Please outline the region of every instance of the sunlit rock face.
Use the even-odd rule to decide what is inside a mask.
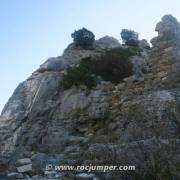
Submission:
[[[112,37],[108,36],[105,36],[99,39],[95,42],[95,45],[101,47],[99,48],[108,49],[117,48],[121,46],[118,40]]]
[[[54,179],[56,176],[62,179],[68,176],[69,180],[81,177],[91,179],[95,178],[111,180],[114,179],[120,179],[124,180],[131,179],[180,179],[179,171],[180,163],[180,93],[179,89],[180,56],[179,42],[180,32],[179,22],[171,15],[165,15],[157,25],[156,29],[158,36],[152,40],[152,48],[147,48],[148,44],[145,40],[141,41],[140,53],[130,58],[133,65],[133,72],[132,76],[126,78],[117,84],[100,79],[98,85],[89,91],[85,86],[73,87],[67,90],[63,90],[60,83],[64,74],[68,68],[77,65],[84,57],[98,57],[104,55],[105,51],[114,48],[122,47],[116,39],[106,36],[96,41],[94,47],[88,51],[80,48],[75,48],[72,43],[67,47],[62,56],[49,59],[43,64],[25,81],[19,85],[4,108],[0,120],[0,175],[19,178],[30,176],[35,176],[40,179],[45,178]],[[136,170],[132,172],[124,172],[120,171],[116,172],[100,173],[89,174],[85,172],[69,172],[65,173],[59,172],[45,171],[45,166],[50,163],[55,165],[64,164],[71,164],[130,165],[136,165]]]
[[[163,15],[161,22],[160,22],[156,25],[156,29],[155,29],[158,33],[158,35],[159,39],[164,38],[164,40],[170,40],[174,39],[178,42],[180,35],[180,25],[176,18],[171,15],[165,15],[164,17]]]
[[[177,44],[179,44],[180,34],[180,25],[176,18],[171,15],[164,15],[159,23],[157,23],[155,30],[156,31],[158,32],[158,37],[153,38],[151,41],[151,43],[154,45],[152,46],[166,45],[164,44],[168,45],[168,43]]]
[[[159,86],[170,86],[168,87],[178,86],[179,79],[180,75],[180,25],[178,21],[171,15],[165,15],[164,17],[163,15],[161,22],[158,23],[156,27],[156,31],[158,32],[158,36],[152,39],[151,43],[152,43],[153,47],[151,52],[149,64],[154,77],[153,83],[158,85]]]

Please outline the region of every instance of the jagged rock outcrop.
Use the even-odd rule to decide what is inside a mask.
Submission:
[[[50,163],[55,165],[64,164],[74,164],[135,165],[137,170],[130,172],[114,171],[106,173],[96,172],[89,174],[82,172],[74,173],[69,171],[68,178],[111,179],[180,179],[180,173],[179,169],[180,165],[180,141],[179,137],[180,133],[180,103],[179,80],[180,48],[179,44],[180,30],[180,26],[177,20],[170,15],[165,15],[157,25],[156,29],[158,36],[152,40],[153,47],[146,49],[147,43],[144,42],[141,53],[130,58],[133,65],[133,75],[124,79],[120,84],[114,84],[110,82],[101,81],[94,89],[90,90],[74,87],[67,90],[63,90],[60,85],[62,76],[68,67],[78,64],[83,57],[97,57],[103,55],[106,49],[120,47],[118,41],[109,37],[105,37],[97,41],[94,49],[90,50],[76,49],[73,44],[69,45],[61,57],[48,59],[38,70],[33,73],[31,77],[19,85],[3,110],[0,120],[0,148],[1,156],[0,163],[0,172],[7,172],[9,177],[29,176],[39,178],[43,176],[51,178],[63,179],[67,174],[46,170],[45,172],[45,166]],[[28,162],[23,170],[29,167],[28,174],[20,171],[25,174],[17,174],[17,162]],[[6,162],[3,158],[8,159],[8,165],[5,169]],[[1,171],[1,167],[5,168]]]
[[[159,86],[163,86],[167,87],[168,86],[172,87],[173,85],[176,86],[178,85],[180,72],[180,25],[175,18],[170,15],[167,15],[163,17],[161,22],[157,24],[156,29],[158,33],[158,37],[152,40],[153,48],[151,52],[149,65],[153,74],[153,84],[154,88],[156,83]]]

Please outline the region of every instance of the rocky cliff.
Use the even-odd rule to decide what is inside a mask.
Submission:
[[[178,21],[170,15],[165,15],[155,28],[159,35],[152,39],[152,48],[146,49],[141,45],[141,53],[130,58],[133,65],[133,75],[116,84],[106,81],[100,81],[97,86],[90,90],[83,88],[73,87],[67,90],[63,90],[60,83],[67,68],[78,64],[82,58],[89,57],[97,57],[102,55],[108,49],[116,48],[121,46],[117,40],[111,37],[107,36],[96,41],[95,46],[92,50],[77,49],[72,44],[67,47],[62,56],[54,58],[50,58],[25,81],[19,85],[5,106],[0,117],[0,172],[3,177],[20,178],[38,178],[42,177],[46,178],[67,179],[114,179],[118,180],[135,179],[164,179],[162,180],[180,179],[180,92],[180,25]],[[86,172],[63,172],[45,171],[45,167],[49,163],[55,165],[63,164],[80,165],[84,164],[117,165],[135,165],[136,171],[110,171],[106,173],[100,172],[94,172],[91,175]],[[18,162],[22,165],[19,170],[17,167]]]

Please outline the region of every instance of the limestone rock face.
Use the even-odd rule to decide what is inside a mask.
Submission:
[[[178,44],[179,46],[180,32],[180,25],[176,18],[171,15],[164,15],[159,23],[157,23],[155,30],[156,31],[158,32],[158,37],[154,38],[153,39],[151,42],[153,46],[159,46],[160,44],[165,45],[169,44],[167,43]]]
[[[63,58],[62,57],[59,57],[55,58],[49,58],[45,63],[41,65],[39,69],[37,70],[38,72],[53,71],[60,71],[64,69],[63,63],[62,62]]]
[[[150,48],[150,44],[146,41],[148,40],[143,39],[139,41],[139,46],[142,48]]]
[[[17,166],[17,170],[19,173],[23,173],[27,172],[32,171],[32,164],[27,164],[29,165],[25,165],[18,167]]]
[[[174,38],[175,38],[177,42],[180,39],[178,39],[180,35],[179,36],[180,32],[180,25],[176,18],[175,18],[171,15],[166,15],[162,17],[162,21],[158,23],[155,30],[158,32],[158,37],[163,39],[164,37],[164,41],[166,38],[166,40],[170,40]]]
[[[133,75],[122,80],[119,84],[115,84],[101,80],[96,87],[90,90],[83,86],[77,87],[73,87],[67,90],[63,90],[60,84],[63,75],[67,68],[78,64],[82,58],[89,57],[97,57],[103,55],[106,49],[120,47],[119,42],[113,38],[107,36],[96,41],[93,49],[87,50],[76,48],[71,43],[66,49],[61,57],[50,58],[25,81],[19,85],[5,106],[0,117],[0,178],[5,176],[8,171],[8,177],[38,178],[45,179],[56,179],[55,178],[72,180],[76,178],[83,179],[120,179],[124,180],[129,179],[180,179],[179,169],[180,163],[180,90],[180,49],[179,42],[180,30],[178,21],[170,15],[165,15],[157,26],[158,36],[152,40],[153,47],[149,49],[143,47],[147,45],[145,42],[139,54],[130,58],[133,65]],[[99,172],[88,173],[86,172],[58,172],[46,166],[48,164],[53,165],[90,165],[131,165],[136,167],[136,171],[120,171],[103,173]]]
[[[158,86],[177,86],[179,80],[180,70],[180,25],[178,21],[173,16],[169,15],[165,15],[162,19],[161,22],[158,23],[156,27],[156,31],[158,32],[158,36],[151,41],[153,45],[152,52],[151,50],[149,61],[149,65],[154,76],[153,79],[153,83],[155,87],[156,85],[154,84],[158,83]]]
[[[59,82],[61,78],[61,74],[58,72],[50,72],[46,71],[48,72],[40,73],[31,76],[28,80],[20,84],[15,91],[13,95],[8,102],[4,108],[2,112],[2,115],[0,119],[0,130],[1,134],[0,139],[0,145],[1,153],[8,152],[12,152],[13,150],[22,127],[22,125],[27,119],[27,118],[30,114],[43,113],[45,112],[54,105],[54,101],[53,98],[55,94],[59,91]]]
[[[121,46],[118,40],[112,37],[108,36],[105,36],[101,38],[95,42],[96,45],[104,49],[106,49],[117,48]]]
[[[76,114],[77,112],[80,116],[80,111],[85,114],[86,112],[89,117],[89,118],[96,119],[102,119],[106,116],[108,109],[108,94],[110,91],[112,87],[112,84],[110,83],[102,83],[102,84],[98,86],[95,90],[91,92],[87,95],[86,92],[84,92],[78,89],[71,89],[64,92],[63,91],[61,102],[61,113],[62,118],[66,117],[72,113],[72,112],[77,111]]]

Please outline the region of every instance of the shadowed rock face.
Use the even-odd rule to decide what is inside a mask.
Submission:
[[[41,174],[47,163],[58,164],[75,164],[126,165],[136,165],[136,170],[132,172],[110,172],[107,174],[96,172],[94,173],[101,179],[168,179],[180,179],[179,173],[180,161],[180,96],[179,87],[180,48],[179,44],[180,30],[179,24],[175,18],[170,15],[165,15],[157,25],[156,29],[158,36],[152,40],[153,47],[149,50],[142,49],[141,55],[130,57],[133,64],[133,76],[126,78],[120,83],[116,85],[110,82],[101,81],[94,89],[87,91],[87,89],[74,87],[68,90],[63,91],[60,85],[61,80],[66,68],[78,64],[82,58],[92,56],[92,57],[101,56],[105,50],[121,46],[116,39],[107,36],[97,41],[94,49],[90,50],[75,49],[73,44],[69,45],[61,57],[53,58],[49,59],[24,82],[20,84],[4,108],[0,120],[0,150],[1,154],[0,163],[0,173],[5,173],[7,168],[10,172],[14,171],[15,162],[19,159],[26,158],[17,162],[28,161],[28,165],[19,168],[24,171],[28,169],[33,174]],[[95,175],[80,174],[75,177],[83,177],[93,179]],[[8,176],[21,176],[22,174],[13,173]],[[8,157],[11,157],[8,165],[6,168]],[[68,179],[74,179],[73,173],[71,175]]]

